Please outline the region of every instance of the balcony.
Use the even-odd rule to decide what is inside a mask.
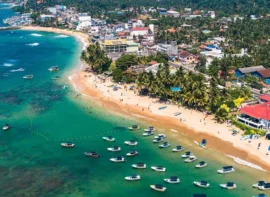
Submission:
[[[265,126],[265,124],[258,122],[252,121],[250,118],[246,117],[237,116],[237,120],[242,123],[246,124],[248,126],[255,128],[264,128]]]

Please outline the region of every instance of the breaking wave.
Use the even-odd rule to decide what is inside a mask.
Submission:
[[[33,43],[29,44],[25,44],[28,46],[34,47],[39,45],[39,43]]]
[[[14,65],[10,63],[4,63],[3,66],[8,67],[12,67]]]
[[[32,33],[31,36],[38,37],[42,37],[43,35],[35,33]]]
[[[70,36],[65,35],[61,34],[54,37],[57,38],[66,38]]]
[[[26,69],[20,68],[19,69],[15,69],[9,71],[11,72],[22,72]]]

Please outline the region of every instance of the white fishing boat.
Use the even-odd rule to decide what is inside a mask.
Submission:
[[[193,155],[193,153],[189,151],[186,151],[188,152],[184,152],[186,153],[181,156],[183,158],[187,158]]]
[[[127,153],[126,156],[134,156],[138,155],[138,151],[131,151]]]
[[[205,161],[202,161],[195,165],[196,168],[202,168],[208,165],[207,164]]]
[[[101,156],[95,152],[85,152],[85,155],[89,157],[97,158]]]
[[[111,147],[107,148],[107,150],[113,152],[117,152],[121,151],[121,148],[118,146],[113,146],[115,147]]]
[[[146,129],[143,130],[146,132],[150,132],[148,131],[154,132],[155,130],[156,129],[152,126]]]
[[[234,172],[235,171],[233,167],[231,166],[227,166],[223,167],[223,168],[218,170],[217,172],[220,174],[224,174]]]
[[[154,132],[150,131],[146,131],[148,132],[144,132],[142,135],[146,137],[146,136],[150,136],[154,134]]]
[[[66,142],[68,143],[61,143],[61,145],[62,147],[71,148],[75,147],[75,144],[70,142]]]
[[[132,164],[132,168],[141,169],[146,169],[147,167],[147,165],[143,163],[139,163],[135,164]]]
[[[252,185],[252,187],[256,188],[260,188],[258,187],[263,186],[267,183],[263,181],[258,181],[257,183]]]
[[[180,183],[180,179],[176,176],[173,176],[169,178],[165,178],[164,181],[168,183],[175,184],[176,183]]]
[[[24,78],[22,79],[31,79],[35,76],[31,75],[26,75],[22,77]]]
[[[153,143],[158,143],[164,141],[164,138],[157,138],[153,140]]]
[[[177,146],[171,150],[174,152],[178,152],[184,150],[184,147],[182,146]]]
[[[9,129],[10,127],[10,125],[9,124],[5,124],[2,129],[5,131]]]
[[[210,184],[208,182],[204,181],[194,181],[193,184],[199,187],[205,188],[209,188],[210,186]]]
[[[258,187],[259,190],[269,190],[270,188],[270,183],[266,183],[263,185]]]
[[[160,138],[165,138],[167,136],[164,134],[158,134],[159,135],[155,136],[155,139]]]
[[[102,138],[106,141],[113,142],[116,141],[114,140],[116,139],[111,136],[106,136]]]
[[[138,142],[134,140],[129,140],[131,141],[126,141],[124,142],[126,145],[135,146],[139,143]]]
[[[159,145],[160,148],[166,148],[171,146],[170,143],[166,142],[162,143],[164,144]]]
[[[159,184],[154,184],[156,185],[150,185],[150,189],[151,187],[152,189],[160,192],[164,192],[166,189],[167,188]]]
[[[126,175],[125,180],[132,181],[140,180],[141,179],[140,175],[130,175],[132,176],[127,176]]]
[[[58,71],[59,69],[59,67],[57,66],[53,66],[48,69],[50,71]]]
[[[152,166],[151,169],[155,171],[161,172],[165,172],[166,170],[167,169],[161,166]]]
[[[123,162],[125,161],[124,157],[120,156],[119,157],[113,158],[110,159],[110,161],[118,163]]]
[[[193,155],[183,161],[187,162],[185,163],[189,163],[193,162],[197,160],[197,159],[198,158]]]
[[[220,184],[220,187],[226,189],[235,189],[237,187],[235,183],[233,182],[228,182],[225,184]]]

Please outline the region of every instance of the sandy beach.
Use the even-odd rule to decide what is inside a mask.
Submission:
[[[270,156],[268,156],[268,150],[269,142],[263,138],[240,141],[241,133],[236,136],[231,135],[234,129],[239,130],[233,126],[225,124],[220,124],[216,123],[213,116],[206,117],[203,113],[193,110],[187,109],[183,107],[170,104],[162,104],[153,99],[146,97],[138,96],[137,92],[129,90],[129,86],[127,87],[117,84],[120,89],[117,91],[113,91],[112,85],[116,85],[109,78],[104,82],[95,75],[91,73],[86,73],[79,71],[69,78],[75,89],[80,93],[87,98],[96,100],[101,106],[105,108],[121,114],[135,117],[149,124],[157,127],[166,129],[166,134],[174,137],[174,139],[181,138],[181,135],[186,135],[195,142],[199,142],[205,137],[208,141],[207,147],[217,151],[230,157],[236,162],[261,170],[270,171]],[[160,110],[158,109],[163,106],[167,106],[167,108]],[[180,112],[182,115],[176,116],[173,114]],[[257,149],[259,142],[261,145],[259,149]]]

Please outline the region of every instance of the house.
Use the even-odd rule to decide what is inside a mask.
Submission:
[[[237,120],[242,123],[254,128],[265,129],[269,129],[270,125],[270,102],[267,102],[263,103],[255,105],[247,105],[241,108],[240,111],[241,115],[237,116]]]
[[[270,102],[270,95],[268,94],[262,94],[264,95],[260,95],[259,98],[260,103],[263,103]]]
[[[260,70],[255,72],[254,75],[255,76],[256,76],[261,79],[265,81],[264,82],[268,85],[270,85],[270,69],[266,69],[264,70]]]
[[[170,10],[168,11],[167,11],[166,15],[169,16],[177,18],[180,16],[180,13],[176,11]]]
[[[156,51],[168,54],[169,55],[177,55],[178,51],[178,49],[176,41],[172,41],[171,44],[157,44],[156,49]]]
[[[127,44],[127,48],[126,52],[129,53],[131,53],[138,52],[139,44],[132,41],[128,41],[126,42]]]
[[[51,14],[56,15],[57,13],[57,9],[54,7],[48,7],[47,9]]]
[[[196,62],[196,60],[195,56],[188,52],[189,51],[182,50],[179,54],[179,60],[185,62],[183,63],[187,63],[191,64]]]
[[[165,15],[167,13],[167,9],[163,8],[158,8],[159,14],[161,15]]]
[[[136,28],[131,28],[131,30],[130,34],[132,37],[135,36],[139,36],[140,35],[141,36],[149,34],[148,33],[149,28],[147,27],[138,27]]]
[[[158,70],[160,64],[159,63],[155,61],[152,61],[148,63],[148,66],[150,67],[145,68],[145,72],[153,72],[151,73],[156,74]]]
[[[40,18],[41,22],[44,22],[49,19],[55,18],[55,16],[53,15],[47,15],[44,14],[40,15]]]
[[[257,73],[257,71],[264,70],[266,70],[265,67],[261,66],[255,66],[251,67],[243,68],[236,69],[235,73],[236,77],[243,77],[247,74],[256,75]]]

